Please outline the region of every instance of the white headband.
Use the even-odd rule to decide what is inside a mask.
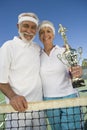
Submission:
[[[38,27],[38,22],[35,18],[28,16],[23,16],[19,18],[18,23],[18,24],[24,21],[29,21],[34,22]]]
[[[41,28],[42,29],[44,27],[50,27],[52,29],[54,36],[55,34],[55,30],[53,26],[47,23],[42,24],[39,28],[39,32]]]

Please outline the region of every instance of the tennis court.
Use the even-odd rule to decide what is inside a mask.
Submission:
[[[48,110],[52,110],[52,113],[55,109],[59,109],[61,112],[61,109],[68,111],[68,107],[70,110],[72,107],[74,112],[75,107],[79,107],[81,111],[77,114],[79,115],[75,115],[72,117],[77,116],[81,115],[80,116],[81,121],[80,123],[78,119],[77,122],[77,124],[81,123],[81,129],[72,128],[72,129],[73,130],[87,130],[87,80],[85,80],[86,87],[81,87],[78,89],[81,98],[71,99],[66,100],[47,101],[43,102],[29,103],[29,105],[28,109],[24,114],[22,113],[21,119],[20,117],[20,113],[17,112],[13,110],[13,108],[9,105],[5,105],[5,100],[4,96],[0,91],[0,104],[3,104],[1,105],[0,106],[0,130],[5,130],[5,123],[7,122],[11,122],[9,123],[14,125],[10,126],[12,127],[7,129],[6,130],[22,130],[23,126],[25,130],[31,130],[32,127],[32,130],[51,130],[52,125],[54,126],[54,124],[51,124],[49,122],[45,113],[43,113],[47,111]],[[58,123],[55,119],[60,117],[56,117],[59,116],[54,114],[54,117],[50,117],[48,118],[53,118],[56,126]],[[71,129],[69,129],[69,125],[68,124],[70,124],[69,120],[66,123],[66,121],[60,122],[61,125],[61,123],[65,124],[67,123],[68,128],[67,130],[71,130]],[[10,119],[8,121],[5,114],[10,115]],[[16,115],[17,115],[18,119],[15,119],[17,118],[13,116]],[[67,116],[69,118],[68,115],[69,114],[67,114],[63,116]],[[27,117],[26,119],[26,115],[29,115],[28,119]],[[37,122],[37,124],[34,124],[34,122]],[[76,121],[71,122],[73,123]],[[28,128],[29,123],[30,125]],[[14,117],[14,121],[13,119]],[[84,127],[83,125],[84,123]],[[55,130],[55,128],[53,129]]]

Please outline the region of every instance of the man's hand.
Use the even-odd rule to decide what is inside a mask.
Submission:
[[[21,112],[25,111],[28,107],[28,104],[24,96],[18,95],[14,92],[9,83],[0,83],[0,90],[9,98],[10,102],[10,103],[15,110]]]
[[[17,95],[15,96],[10,99],[10,103],[15,110],[20,112],[24,112],[28,107],[27,101],[26,100],[24,96]]]

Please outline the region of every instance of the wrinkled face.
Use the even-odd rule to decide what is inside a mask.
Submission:
[[[54,37],[53,30],[49,27],[44,27],[40,30],[39,35],[39,37],[42,43],[46,46],[50,44],[52,44]]]
[[[19,34],[20,38],[26,41],[28,41],[32,40],[35,35],[37,31],[37,27],[35,23],[30,21],[25,21],[19,24],[18,25]]]

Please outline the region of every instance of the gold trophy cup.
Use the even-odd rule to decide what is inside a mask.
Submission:
[[[69,67],[72,67],[78,65],[80,60],[82,56],[82,47],[79,47],[78,50],[71,48],[69,44],[68,43],[67,36],[66,35],[66,31],[67,31],[65,27],[64,27],[60,24],[59,23],[59,28],[58,33],[60,33],[64,41],[64,43],[65,51],[62,55],[58,54],[58,59],[59,59],[65,64]],[[74,88],[85,86],[85,83],[83,79],[81,78],[72,78],[72,83]],[[63,62],[66,60],[68,62]]]

